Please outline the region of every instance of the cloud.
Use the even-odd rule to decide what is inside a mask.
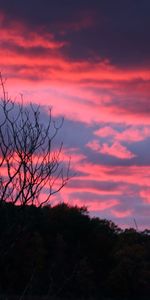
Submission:
[[[144,189],[140,191],[140,195],[142,199],[143,199],[145,203],[150,204],[150,188],[148,187],[149,188],[144,188]]]
[[[86,144],[86,148],[87,147],[94,151],[99,152],[101,151],[101,147],[98,140],[93,140],[89,142]]]
[[[99,56],[99,52],[102,58],[108,58],[115,64],[126,66],[149,63],[150,42],[147,38],[150,26],[149,13],[150,5],[148,0],[139,1],[135,3],[128,0],[122,4],[119,0],[117,0],[112,4],[111,0],[105,1],[87,0],[89,1],[81,0],[63,2],[60,0],[44,2],[32,0],[22,3],[18,0],[14,0],[12,5],[11,0],[0,0],[0,9],[7,15],[7,22],[10,22],[15,19],[23,21],[27,25],[34,28],[41,27],[50,32],[51,31],[61,39],[63,33],[70,42],[71,45],[69,53],[72,58],[77,59],[81,59],[93,56],[93,53]],[[90,20],[92,15],[92,21]]]
[[[24,94],[24,102],[40,103],[44,112],[42,122],[46,122],[47,106],[53,106],[53,114],[56,118],[63,115],[65,117],[64,130],[59,137],[64,140],[65,148],[62,154],[65,162],[71,154],[71,170],[76,176],[53,201],[66,201],[79,204],[87,204],[94,215],[111,217],[120,224],[129,224],[133,215],[140,217],[140,225],[149,223],[146,208],[149,204],[150,174],[150,162],[148,150],[150,146],[150,47],[150,43],[148,39],[150,23],[149,12],[150,2],[146,0],[135,3],[128,0],[123,3],[117,0],[112,5],[112,1],[83,0],[71,1],[64,3],[60,0],[42,2],[33,0],[24,2],[13,0],[13,6],[10,0],[0,0],[0,20],[1,24],[0,33],[1,38],[0,45],[0,63],[3,76],[7,78],[6,89],[16,102],[16,96],[20,93]],[[145,220],[140,216],[141,210]]]
[[[95,197],[99,197],[100,195],[105,196],[103,195],[110,196],[114,196],[114,195],[118,196],[122,194],[123,188],[121,184],[112,182],[99,180],[99,181],[95,179],[91,180],[93,179],[88,180],[88,176],[84,178],[81,174],[80,178],[76,178],[76,177],[73,179],[71,181],[68,185],[67,190],[68,188],[69,192],[75,192],[73,191],[77,190],[79,194],[79,192],[84,193],[84,191],[86,195],[87,191],[89,193],[91,193],[91,198]]]
[[[110,147],[108,144],[104,143],[102,146],[100,151],[101,153],[109,155],[114,156],[121,159],[131,159],[135,157],[136,155],[130,151],[124,146],[122,145],[118,142],[114,142]]]
[[[87,123],[100,122],[108,122],[118,123],[123,122],[127,124],[149,124],[149,110],[150,112],[149,101],[150,89],[148,83],[150,80],[150,73],[148,67],[125,68],[121,68],[116,65],[112,64],[108,58],[103,59],[99,56],[93,56],[93,59],[88,60],[86,59],[74,60],[65,54],[64,50],[71,46],[65,37],[60,40],[51,32],[44,31],[42,27],[36,30],[23,22],[18,20],[12,20],[12,23],[6,23],[6,15],[1,13],[2,25],[0,31],[1,38],[0,59],[1,69],[5,70],[3,75],[9,78],[12,93],[15,86],[19,85],[21,89],[26,85],[26,90],[31,91],[33,96],[34,87],[31,81],[36,82],[40,82],[40,89],[35,88],[36,95],[33,97],[33,101],[37,101],[34,97],[38,94],[43,98],[43,102],[48,103],[51,97],[51,104],[57,107],[58,114],[61,112],[68,118]],[[136,137],[140,133],[134,132]],[[128,94],[131,89],[131,95]]]
[[[103,138],[104,137],[111,137],[112,135],[112,137],[116,136],[117,132],[117,131],[112,128],[113,127],[106,126],[104,127],[103,127],[95,131],[94,130],[94,134],[98,136]]]
[[[101,180],[105,181],[114,182],[124,183],[126,184],[125,188],[123,192],[127,191],[127,186],[133,185],[141,188],[148,187],[150,186],[150,168],[147,164],[147,166],[133,165],[128,166],[110,165],[95,164],[88,161],[86,161],[81,164],[78,165],[78,169],[79,171],[84,173],[87,178],[88,176],[88,180]],[[135,195],[136,194],[136,190],[133,190]]]
[[[136,157],[136,155],[130,151],[124,146],[117,141],[116,141],[111,145],[110,145],[106,143],[100,144],[98,140],[93,140],[93,141],[88,142],[86,146],[90,148],[91,150],[104,154],[116,157],[120,159],[131,159],[135,157]]]
[[[132,210],[128,210],[120,211],[113,209],[111,209],[111,211],[112,215],[113,215],[118,218],[122,218],[127,217],[132,215]]]
[[[133,126],[131,128],[131,126],[126,129],[122,131],[118,131],[108,126],[106,126],[99,129],[94,132],[95,135],[100,137],[103,138],[110,137],[114,139],[112,140],[118,141],[122,141],[130,143],[133,142],[139,142],[144,140],[150,137],[150,127],[143,126],[142,128],[137,128]]]
[[[71,205],[78,205],[79,207],[84,206],[86,206],[87,207],[89,211],[104,211],[111,208],[116,206],[118,204],[118,200],[114,199],[110,200],[98,200],[84,201],[77,198],[75,198],[69,202],[71,202]]]

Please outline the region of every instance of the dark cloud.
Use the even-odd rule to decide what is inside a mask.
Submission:
[[[128,0],[124,1],[116,0],[113,1],[109,0],[95,1],[97,0],[78,0],[74,1],[68,0],[47,0],[43,1],[39,0],[22,1],[18,0],[0,0],[0,9],[4,11],[7,15],[7,21],[10,22],[17,19],[21,20],[36,30],[42,29],[49,32],[53,32],[55,36],[60,39],[67,39],[70,43],[70,48],[68,47],[63,51],[73,59],[81,59],[97,57],[106,58],[110,59],[114,64],[123,65],[123,66],[150,63],[150,41],[149,37],[150,19],[150,2],[146,0],[141,1],[137,0],[130,1]],[[83,19],[87,20],[87,26],[82,23]],[[92,16],[91,22],[89,25],[88,21]]]
[[[69,184],[70,187],[75,188],[77,187],[81,189],[85,189],[87,188],[91,189],[95,189],[95,191],[96,193],[96,189],[98,191],[114,191],[120,186],[120,182],[112,182],[104,181],[84,180],[80,181],[82,180],[78,180],[74,179],[76,180],[72,180]]]
[[[145,97],[144,97],[140,95],[136,97],[132,95],[128,95],[128,97],[126,96],[122,96],[121,98],[117,97],[113,98],[111,103],[109,102],[105,103],[106,106],[112,106],[112,101],[113,103],[113,105],[116,106],[122,115],[127,114],[142,115],[149,118],[150,112],[150,105],[149,96]]]
[[[53,50],[47,48],[42,46],[37,46],[29,47],[20,46],[13,42],[9,42],[3,42],[1,43],[1,47],[3,47],[4,51],[8,49],[18,55],[27,56],[32,58],[33,57],[47,56],[52,54],[53,52]]]
[[[80,199],[81,203],[82,206],[82,200],[84,204],[84,205],[88,207],[88,205],[93,204],[93,202],[98,201],[100,205],[101,202],[108,204],[107,203],[113,199],[112,195],[107,195],[107,196],[104,194],[101,195],[95,192],[85,191],[80,191],[79,193],[78,189],[76,192],[72,192],[70,196],[70,200],[79,199]],[[118,199],[118,203],[119,202],[118,198],[114,204],[116,205]],[[115,195],[115,199],[117,198]],[[103,209],[107,209],[107,205],[106,208]]]

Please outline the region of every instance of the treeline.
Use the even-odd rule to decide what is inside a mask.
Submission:
[[[90,218],[86,209],[77,207],[71,207],[65,204],[60,204],[54,207],[48,207],[38,208],[34,206],[14,206],[16,205],[0,202],[0,295],[8,297],[14,295],[21,299],[28,297],[46,297],[46,299],[60,298],[61,299],[150,299],[150,231],[137,232],[133,229],[120,230],[113,222],[96,218]]]

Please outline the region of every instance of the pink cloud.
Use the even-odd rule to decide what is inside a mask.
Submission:
[[[85,201],[78,199],[73,199],[75,200],[71,200],[71,205],[77,205],[81,207],[81,206],[85,206],[87,207],[89,211],[104,211],[110,208],[114,207],[119,204],[118,200],[114,199],[110,200],[97,200]]]
[[[123,131],[119,132],[116,130],[115,130],[109,126],[105,126],[105,127],[99,129],[94,132],[95,135],[101,137],[111,137],[116,141],[134,142],[138,142],[143,140],[149,137],[150,137],[150,128],[145,126],[142,127],[144,128],[133,127],[133,126],[128,128]]]
[[[116,136],[117,132],[117,131],[113,129],[113,128],[109,126],[104,126],[106,127],[103,127],[95,131],[94,130],[94,134],[100,137],[105,137]]]
[[[145,203],[150,204],[150,188],[144,188],[140,191],[140,195],[142,199],[143,199]]]
[[[122,218],[126,217],[131,216],[133,212],[131,211],[133,210],[128,209],[130,210],[119,211],[115,209],[111,209],[111,214],[114,216],[118,218]]]
[[[113,195],[118,196],[122,195],[123,190],[122,189],[121,187],[115,190],[110,190],[112,189],[105,190],[104,188],[96,187],[95,188],[94,183],[92,187],[90,180],[88,180],[87,178],[86,183],[82,184],[82,179],[84,182],[84,180],[81,176],[80,181],[80,183],[74,185],[73,181],[70,182],[72,183],[68,183],[67,188],[67,192],[70,194],[75,192],[77,192],[75,191],[84,193],[88,192],[92,194],[92,193],[98,196],[115,196]]]
[[[129,142],[138,142],[143,140],[149,137],[150,137],[150,128],[146,127],[145,127],[141,129],[135,128],[131,128],[127,129],[122,132],[117,134],[116,137],[117,140]]]
[[[93,150],[97,152],[100,152],[101,148],[100,144],[98,140],[93,140],[89,142],[86,144],[86,147],[91,148],[89,149]]]
[[[82,172],[86,173],[86,178],[88,178],[88,180],[99,180],[113,182],[117,182],[136,185],[142,188],[145,186],[146,187],[150,187],[150,170],[149,166],[138,166],[134,165],[128,166],[111,166],[99,165],[88,162],[84,162],[80,165],[78,165],[78,170]]]
[[[110,147],[108,143],[104,143],[101,145],[98,140],[94,140],[90,142],[86,145],[86,146],[91,149],[95,151],[100,153],[105,154],[116,157],[122,159],[131,159],[135,157],[136,157],[136,155],[130,151],[124,146],[119,143],[121,142],[115,141]]]
[[[10,96],[15,96],[20,93],[24,93],[24,101],[38,103],[46,106],[51,105],[54,107],[53,112],[54,116],[62,115],[71,120],[83,122],[88,125],[95,125],[100,127],[101,123],[123,124],[128,127],[121,132],[106,125],[93,133],[98,137],[111,138],[111,144],[106,143],[101,144],[98,138],[89,142],[86,146],[100,154],[102,153],[122,159],[131,159],[137,156],[121,143],[139,142],[150,137],[150,117],[150,87],[149,83],[150,77],[150,71],[148,66],[133,69],[116,66],[106,59],[103,60],[99,57],[92,60],[73,60],[63,54],[62,49],[70,46],[65,40],[60,42],[50,33],[43,32],[40,28],[36,32],[21,22],[5,23],[3,27],[3,21],[6,21],[5,16],[1,14],[0,19],[2,25],[0,29],[1,42],[0,53],[0,58],[1,70],[8,79],[7,83]],[[90,210],[97,211],[103,211],[119,204],[118,200],[113,197],[120,197],[124,195],[138,197],[139,201],[149,204],[150,200],[149,194],[150,190],[150,170],[149,166],[140,166],[136,165],[128,166],[108,166],[93,164],[87,161],[88,157],[75,148],[63,150],[62,157],[65,163],[71,153],[71,165],[77,174],[75,180],[80,180],[80,184],[68,184],[63,191],[52,201],[56,204],[59,200],[80,205],[86,204]],[[79,17],[77,22],[73,20],[70,24],[70,28],[67,28],[68,24],[58,24],[63,31],[76,31],[93,26],[94,22],[93,14],[89,19],[87,12],[85,15]],[[98,188],[94,183],[90,184],[91,181],[102,181],[119,183],[114,190],[106,190]],[[72,201],[72,195],[77,192],[82,193],[92,193],[96,195],[96,199],[85,201],[77,198]],[[119,218],[132,215],[132,210],[125,210],[120,212],[116,209],[112,209],[109,213]],[[132,190],[131,186],[136,186],[138,191]],[[37,51],[40,47],[42,51]],[[78,176],[78,171],[82,173]],[[101,199],[104,195],[106,199]],[[142,129],[139,125],[143,125]]]
[[[74,165],[75,167],[78,162],[78,164],[80,163],[87,158],[85,154],[81,153],[80,153],[78,148],[72,148],[66,149],[68,148],[63,148],[62,151],[61,156],[64,162],[65,161],[67,162],[70,157],[71,161],[71,165],[73,167]]]
[[[103,144],[101,148],[101,153],[109,155],[122,159],[131,159],[135,157],[136,155],[130,151],[124,146],[120,144],[120,143],[116,141],[117,142],[115,142],[110,146],[106,143]]]
[[[91,61],[84,60],[76,61],[70,59],[62,54],[62,47],[69,47],[65,40],[60,43],[51,33],[43,33],[39,27],[39,31],[35,32],[22,23],[13,21],[13,24],[2,25],[0,29],[1,40],[0,57],[1,70],[4,71],[4,76],[9,77],[9,89],[13,96],[17,87],[18,93],[23,92],[32,95],[32,101],[37,103],[37,97],[42,104],[49,104],[49,102],[56,107],[56,114],[61,113],[68,118],[90,124],[94,122],[111,122],[116,123],[123,122],[126,124],[150,124],[149,113],[150,108],[149,105],[150,87],[146,83],[150,78],[150,70],[146,67],[131,69],[123,69],[111,64],[108,60],[102,60],[101,58]],[[89,20],[86,14],[82,23],[78,23],[79,27],[90,26],[94,20]],[[132,138],[137,140],[140,134],[132,131]],[[39,81],[38,87],[34,87],[33,82]],[[131,134],[126,132],[126,138],[131,139]],[[35,51],[39,46],[43,49],[41,52]],[[132,87],[133,82],[135,89],[131,88],[130,96],[128,87]],[[5,16],[1,14],[1,20],[5,20]],[[137,78],[143,81],[142,87]],[[132,101],[126,102],[128,98],[132,97]],[[113,100],[117,98],[117,103]]]

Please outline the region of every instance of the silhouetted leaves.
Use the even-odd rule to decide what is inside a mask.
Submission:
[[[149,285],[150,279],[150,238],[149,231],[138,232],[133,229],[120,230],[113,222],[96,218],[90,218],[85,208],[71,207],[66,204],[60,204],[54,207],[16,206],[10,203],[6,203],[0,202],[0,294],[9,296],[12,295],[18,295],[19,299],[29,296],[43,296],[50,300],[53,297],[67,299],[105,299],[109,298],[114,299],[149,299],[150,291]]]

